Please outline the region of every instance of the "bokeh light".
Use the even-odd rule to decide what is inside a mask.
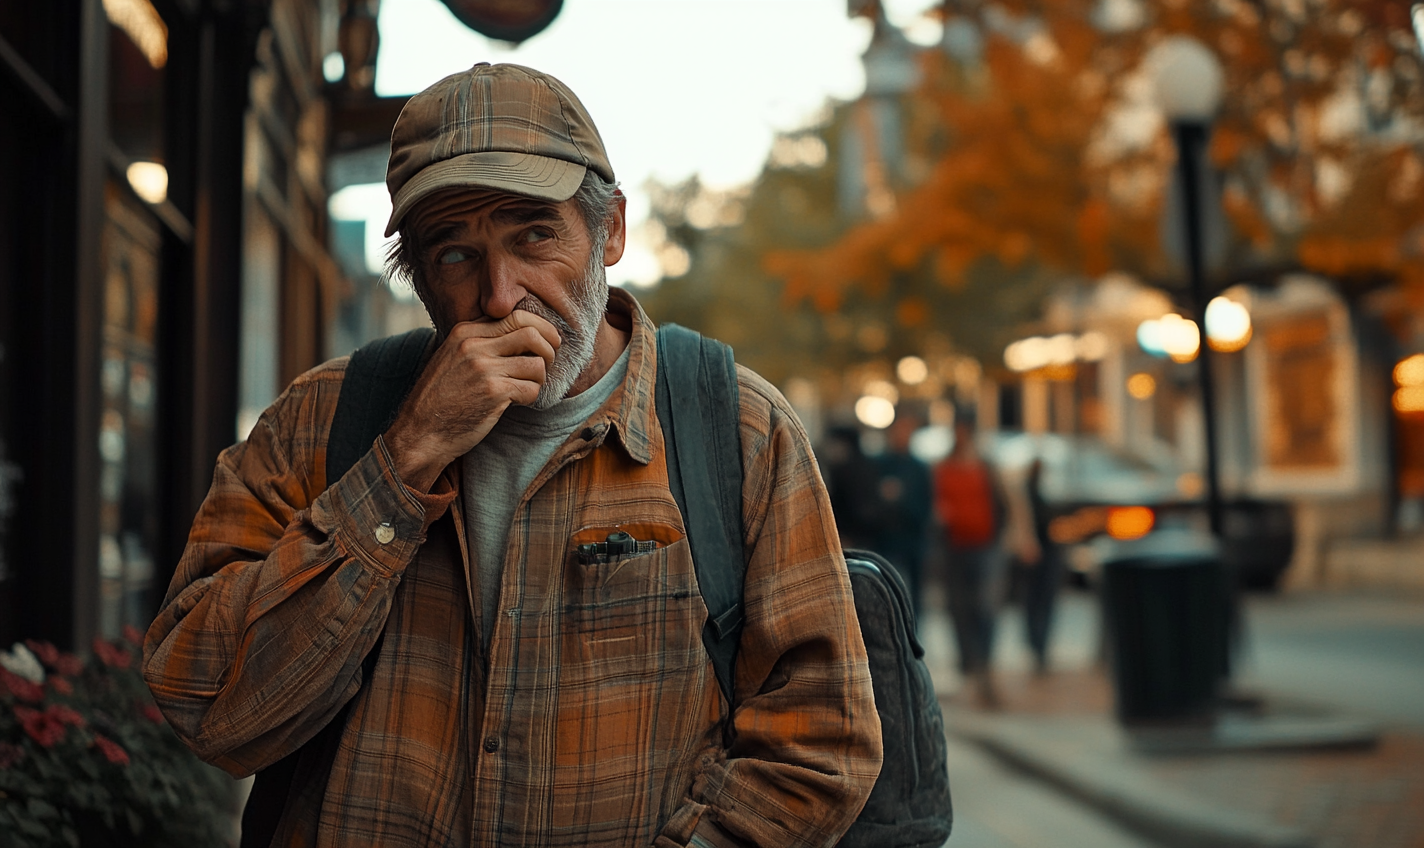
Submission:
[[[929,370],[927,363],[921,358],[917,356],[907,356],[899,360],[896,370],[897,376],[900,381],[908,385],[917,385],[924,382],[928,378]]]
[[[1407,386],[1396,390],[1393,396],[1392,403],[1395,410],[1401,413],[1419,413],[1424,412],[1424,386]]]
[[[1396,386],[1401,387],[1424,386],[1424,354],[1415,354],[1399,361],[1393,370],[1393,378]]]
[[[1195,322],[1171,312],[1159,319],[1162,348],[1174,362],[1185,363],[1193,361],[1196,357],[1200,347],[1200,332]]]
[[[895,405],[886,398],[872,395],[865,395],[858,399],[854,408],[856,418],[866,426],[878,429],[888,428],[895,418]]]
[[[1249,312],[1244,305],[1223,296],[1219,296],[1210,301],[1205,311],[1204,322],[1209,344],[1213,350],[1221,352],[1234,352],[1243,349],[1250,341],[1252,334],[1252,326]]]
[[[126,170],[126,177],[136,194],[145,201],[151,204],[161,203],[167,198],[168,176],[166,169],[163,165],[155,162],[140,161],[131,163]]]
[[[1145,400],[1152,397],[1156,390],[1156,380],[1152,375],[1144,372],[1139,372],[1130,376],[1126,382],[1126,388],[1130,396],[1139,400]]]

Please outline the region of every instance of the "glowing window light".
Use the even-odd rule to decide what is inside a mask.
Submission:
[[[1424,353],[1412,355],[1398,362],[1393,370],[1393,378],[1398,387],[1424,386]]]
[[[1424,386],[1407,386],[1396,390],[1392,399],[1392,404],[1397,413],[1419,413],[1424,412]]]
[[[896,373],[900,381],[908,385],[917,385],[924,382],[928,378],[929,370],[927,363],[921,358],[917,356],[906,356],[897,363]]]
[[[1042,337],[1035,336],[1017,341],[1009,345],[1005,350],[1004,357],[1006,366],[1017,372],[1022,372],[1034,370],[1048,364],[1049,360],[1048,348],[1049,340]]]
[[[1135,506],[1133,507],[1114,507],[1108,510],[1106,525],[1107,533],[1114,539],[1127,540],[1141,538],[1151,531],[1155,523],[1155,515],[1149,507]]]
[[[151,204],[159,204],[165,200],[168,184],[168,175],[164,166],[154,162],[139,161],[131,163],[126,170],[126,177],[136,194],[145,201]]]
[[[1144,372],[1132,374],[1126,382],[1126,388],[1130,396],[1139,400],[1145,400],[1152,397],[1156,390],[1156,380],[1152,375]]]
[[[149,0],[102,0],[104,10],[110,22],[128,35],[153,68],[160,69],[166,65],[168,31],[163,19]]]
[[[1174,362],[1185,363],[1193,361],[1196,357],[1200,347],[1200,333],[1195,322],[1174,313],[1162,316],[1159,322],[1163,349]]]
[[[895,418],[895,406],[887,398],[870,395],[865,395],[858,399],[854,408],[857,419],[864,425],[877,429],[883,429],[890,426]]]
[[[1103,359],[1109,351],[1111,344],[1107,337],[1099,332],[1091,331],[1080,336],[1069,333],[1061,333],[1051,337],[1034,336],[1013,342],[1006,347],[1004,353],[1004,364],[1014,371],[1021,373],[1056,366],[1068,366],[1077,361],[1093,362]]]
[[[1076,355],[1075,338],[1072,334],[1062,333],[1047,339],[1045,345],[1045,353],[1048,365],[1066,365],[1074,362]]]
[[[1090,331],[1077,338],[1074,343],[1077,358],[1089,362],[1103,360],[1109,351],[1110,343],[1105,334],[1095,331]]]
[[[1244,348],[1252,336],[1252,326],[1249,313],[1244,305],[1223,296],[1218,296],[1210,301],[1205,311],[1204,322],[1209,344],[1213,350],[1224,352],[1235,352]]]

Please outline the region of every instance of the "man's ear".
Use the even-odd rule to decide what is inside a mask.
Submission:
[[[626,198],[620,189],[615,189],[612,207],[607,217],[608,235],[604,248],[603,262],[604,266],[611,266],[618,262],[623,254],[626,246],[627,229],[626,218]]]

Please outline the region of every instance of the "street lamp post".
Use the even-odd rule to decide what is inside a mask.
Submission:
[[[1195,40],[1181,36],[1172,36],[1156,46],[1150,58],[1158,100],[1170,124],[1177,150],[1177,177],[1181,190],[1185,237],[1185,262],[1192,305],[1197,320],[1204,330],[1206,308],[1210,298],[1205,278],[1200,164],[1204,161],[1210,123],[1220,103],[1223,77],[1220,65],[1208,49]],[[1205,452],[1205,488],[1209,521],[1212,533],[1219,538],[1222,532],[1222,505],[1219,487],[1218,448],[1211,347],[1204,338],[1198,353],[1198,375],[1204,424]]]

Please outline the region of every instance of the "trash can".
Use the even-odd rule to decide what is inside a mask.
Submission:
[[[1217,549],[1199,536],[1161,532],[1119,547],[1103,562],[1102,581],[1103,619],[1114,682],[1117,718],[1125,725],[1209,722],[1230,665],[1230,586]]]

